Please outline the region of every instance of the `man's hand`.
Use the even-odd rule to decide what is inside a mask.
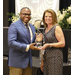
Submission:
[[[34,47],[35,43],[31,43],[29,48],[33,50],[41,50],[41,48],[39,48],[35,46]]]

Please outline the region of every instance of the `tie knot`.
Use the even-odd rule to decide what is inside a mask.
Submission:
[[[28,24],[25,24],[25,26],[28,26]]]
[[[25,24],[26,28],[28,28],[28,24]]]

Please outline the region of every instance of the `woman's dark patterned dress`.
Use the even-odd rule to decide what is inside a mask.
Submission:
[[[44,75],[63,75],[63,59],[62,48],[58,48],[50,47],[52,48],[48,47],[45,49],[44,58]],[[47,33],[44,33],[45,43],[54,43],[58,42],[55,36],[55,27],[58,25],[53,26]],[[62,37],[61,36],[61,38],[62,38]]]

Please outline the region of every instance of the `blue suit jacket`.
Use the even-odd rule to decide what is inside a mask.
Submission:
[[[32,57],[30,48],[28,52],[25,51],[28,44],[33,43],[35,40],[35,35],[36,37],[35,32],[35,27],[33,25],[29,24],[33,33],[33,38],[31,42],[29,40],[27,29],[26,30],[25,26],[20,19],[18,21],[11,24],[8,31],[8,38],[9,52],[8,66],[10,66],[18,68],[26,68],[29,62],[30,62],[30,67],[32,67]]]

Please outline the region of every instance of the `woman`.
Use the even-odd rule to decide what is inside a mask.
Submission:
[[[63,60],[62,47],[66,46],[65,45],[65,41],[62,29],[61,28],[58,24],[57,22],[57,18],[56,13],[51,9],[47,9],[49,10],[45,10],[45,12],[43,14],[43,19],[42,17],[44,25],[45,26],[45,30],[44,35],[45,43],[42,48],[44,50],[45,48],[45,52],[42,59],[41,66],[41,70],[44,71],[44,75],[63,75]]]

